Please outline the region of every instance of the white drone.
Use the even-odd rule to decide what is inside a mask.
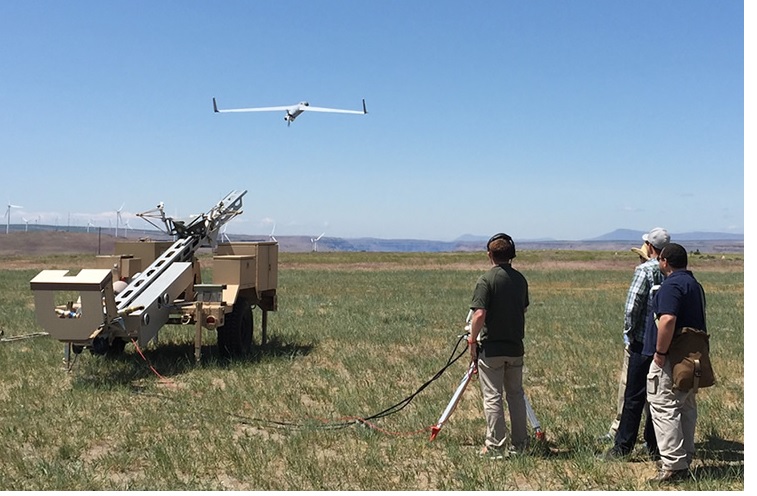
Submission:
[[[270,111],[285,111],[284,121],[289,125],[301,114],[305,111],[340,113],[353,114],[367,114],[365,99],[362,100],[363,110],[350,110],[316,107],[310,106],[310,103],[304,101],[294,105],[286,106],[262,107],[230,109],[218,109],[215,97],[213,100],[213,108],[215,113],[247,112]]]

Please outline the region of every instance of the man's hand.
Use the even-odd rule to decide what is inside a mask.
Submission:
[[[654,363],[658,365],[661,369],[664,365],[666,360],[666,357],[661,355],[657,353],[655,353],[653,357],[653,359]]]
[[[485,322],[486,314],[486,310],[481,308],[473,310],[473,314],[471,320],[471,326],[468,337],[468,343],[471,361],[474,365],[473,374],[478,372],[477,362],[478,360],[478,344],[477,339],[482,328]]]
[[[470,356],[471,360],[469,361],[474,365],[473,372],[476,375],[478,371],[477,364],[478,359],[477,356],[478,355],[477,346],[478,346],[476,342],[469,342],[468,344]]]
[[[656,351],[653,360],[658,366],[662,368],[666,360],[666,356],[668,352],[673,338],[677,320],[677,316],[670,314],[661,314],[657,321],[658,332],[656,346]]]

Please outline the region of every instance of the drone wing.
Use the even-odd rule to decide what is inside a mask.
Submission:
[[[359,114],[367,114],[367,110],[366,108],[365,101],[364,98],[362,102],[363,106],[363,111],[326,108],[300,105],[298,109],[305,111],[328,112],[336,113]]]
[[[213,108],[215,113],[242,112],[270,111],[291,111],[296,110],[297,106],[285,106],[263,107],[249,108],[227,109],[219,109],[217,106],[216,100],[217,99],[213,98]]]

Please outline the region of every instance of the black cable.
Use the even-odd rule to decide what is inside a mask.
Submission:
[[[434,376],[423,384],[413,393],[397,403],[375,414],[365,417],[356,418],[352,420],[341,422],[335,422],[311,427],[331,430],[345,428],[359,423],[365,425],[367,420],[373,420],[381,418],[397,413],[406,407],[420,393],[433,382],[443,375],[446,370],[463,356],[467,351],[467,341],[464,349],[455,356],[461,342],[467,335],[460,336],[444,366],[434,374]],[[273,421],[269,420],[248,418],[237,414],[229,413],[229,415],[236,417],[240,422],[249,421],[254,421],[272,424],[283,427],[302,428],[306,427],[302,423]]]
[[[397,413],[406,407],[419,394],[432,383],[440,377],[449,367],[460,359],[467,351],[467,341],[465,346],[461,352],[457,353],[460,344],[467,335],[467,333],[459,336],[457,341],[450,354],[444,366],[414,392],[399,402],[371,416],[356,418],[348,421],[324,423],[315,425],[309,423],[299,422],[289,422],[247,417],[231,412],[224,412],[229,416],[235,418],[241,423],[250,424],[254,423],[259,424],[267,424],[275,426],[278,428],[292,428],[297,429],[312,428],[328,430],[333,430],[345,428],[357,424],[361,424],[371,426],[366,421],[382,418]],[[137,394],[158,397],[168,399],[174,399],[167,396],[159,394],[137,391]]]
[[[467,347],[454,358],[455,353],[465,335],[459,336],[459,338],[447,362],[432,378],[425,382],[422,386],[409,396],[392,406],[376,414],[363,418],[366,420],[381,418],[398,412],[408,405],[414,398],[434,381],[438,379],[447,369],[464,355],[467,350]]]

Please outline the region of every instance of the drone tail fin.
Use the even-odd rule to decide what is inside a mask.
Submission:
[[[215,113],[218,113],[219,111],[217,105],[216,100],[213,96],[213,108]]]

